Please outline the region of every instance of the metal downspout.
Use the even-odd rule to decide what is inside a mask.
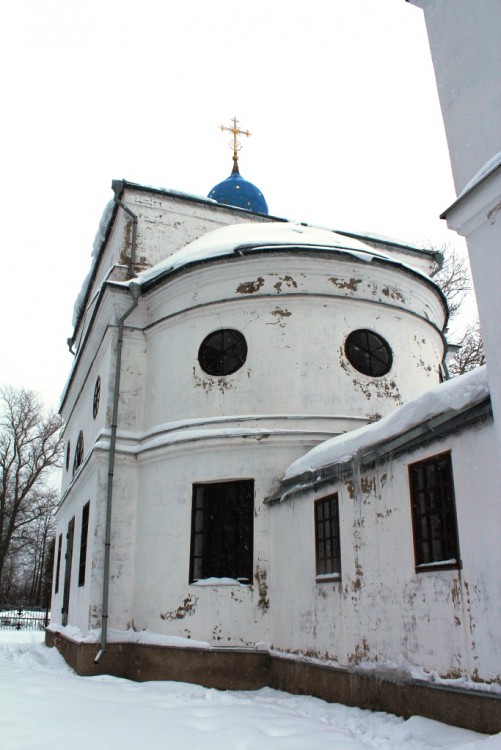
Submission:
[[[116,356],[115,378],[109,453],[106,514],[105,537],[105,552],[103,574],[102,621],[100,650],[93,662],[97,664],[106,650],[108,622],[109,584],[111,537],[111,524],[115,452],[118,417],[118,408],[120,388],[121,364],[125,321],[137,306],[142,287],[133,281],[129,286],[130,293],[133,298],[133,303],[126,311],[118,321],[118,336]]]

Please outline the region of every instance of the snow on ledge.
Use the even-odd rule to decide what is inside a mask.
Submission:
[[[348,462],[358,453],[369,449],[407,432],[425,421],[441,414],[458,412],[482,402],[489,394],[486,365],[441,384],[400,407],[396,411],[376,422],[335,437],[320,444],[290,465],[286,470],[284,479],[289,479],[309,471],[314,471],[335,464]]]
[[[131,628],[126,631],[122,631],[111,629],[107,630],[107,641],[110,643],[132,643],[168,646],[182,648],[188,648],[211,649],[211,645],[205,641],[199,641],[179,636],[164,635],[146,630],[137,631]],[[59,633],[74,642],[88,644],[94,643],[99,645],[101,637],[101,629],[99,628],[90,630],[88,634],[84,636],[78,627],[69,625],[65,626],[51,622],[47,628],[50,632]]]
[[[482,165],[482,166],[465,185],[458,196],[458,200],[471,190],[487,176],[501,165],[501,151],[499,151]]]
[[[412,680],[459,689],[471,691],[486,692],[501,695],[501,684],[475,681],[467,677],[451,678],[441,677],[437,671],[427,671],[422,667],[402,659],[396,660],[363,661],[348,668],[335,660],[308,656],[301,653],[294,653],[274,648],[269,642],[258,642],[245,650],[266,651],[273,657],[335,668],[355,673],[371,674],[392,680],[405,681]],[[182,648],[192,648],[209,650],[222,648],[219,644],[213,646],[209,642],[193,640],[185,637],[164,635],[146,630],[136,631],[131,628],[126,631],[108,630],[108,643],[133,643]],[[76,643],[100,644],[101,628],[90,630],[87,636],[83,636],[79,628],[71,625],[65,626],[52,622],[46,629],[51,632],[61,634]]]
[[[266,642],[258,642],[249,646],[233,646],[223,647],[220,643],[211,644],[210,642],[197,640],[180,636],[160,634],[147,629],[137,630],[130,628],[125,631],[107,629],[107,643],[129,643],[177,648],[188,648],[206,650],[220,649],[230,650],[269,651],[271,645]],[[88,634],[84,636],[79,628],[71,625],[63,626],[52,621],[46,629],[51,632],[60,634],[75,643],[100,645],[101,633],[101,628],[91,629]],[[239,583],[231,579],[231,585],[240,585]]]

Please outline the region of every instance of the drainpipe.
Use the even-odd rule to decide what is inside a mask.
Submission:
[[[135,282],[129,284],[129,291],[133,299],[133,303],[126,311],[118,321],[118,336],[116,356],[115,377],[109,454],[105,535],[105,551],[103,575],[102,616],[101,641],[100,649],[94,661],[97,665],[106,649],[107,638],[109,591],[110,556],[111,540],[111,524],[112,504],[116,438],[118,418],[118,408],[120,388],[121,364],[125,321],[137,306],[141,292],[141,286]]]
[[[126,212],[131,217],[132,222],[131,252],[129,266],[129,278],[134,278],[136,275],[135,269],[136,259],[136,244],[137,232],[138,216],[125,204],[118,198],[118,195],[123,186],[123,182],[113,182],[112,187],[115,191],[114,202]]]

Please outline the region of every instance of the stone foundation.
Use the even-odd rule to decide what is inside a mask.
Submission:
[[[296,694],[312,695],[327,701],[377,711],[385,711],[407,718],[412,715],[419,715],[438,721],[489,734],[501,732],[501,695],[442,686],[420,681],[407,681],[308,663],[259,651],[231,649],[209,649],[183,648],[131,643],[109,643],[98,664],[94,662],[100,645],[74,642],[57,633],[46,631],[46,645],[57,647],[67,662],[81,676],[108,674],[137,681],[166,680],[188,682],[223,690],[253,690],[266,686]]]

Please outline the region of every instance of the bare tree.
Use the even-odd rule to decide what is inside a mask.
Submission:
[[[481,365],[485,364],[485,358],[482,334],[478,320],[468,326],[464,332],[462,339],[458,342],[459,350],[447,367],[452,377],[466,373]]]
[[[454,332],[447,337],[453,341],[458,350],[454,357],[449,361],[448,369],[450,377],[455,377],[471,370],[485,363],[482,333],[478,319],[472,323],[465,324],[463,314],[466,306],[476,308],[473,287],[468,262],[465,257],[461,256],[451,245],[444,245],[440,250],[443,256],[443,262],[439,270],[433,278],[443,291],[447,299],[450,315],[450,319],[454,321]],[[468,317],[471,321],[471,312]]]
[[[59,495],[48,482],[52,468],[59,466],[63,449],[60,429],[61,423],[59,416],[53,413],[46,414],[38,397],[34,392],[23,389],[6,388],[0,391],[0,599],[7,588],[7,578],[15,573],[15,567],[11,564],[33,545],[37,534],[41,536],[44,546],[50,533],[51,518]],[[39,577],[37,573],[37,589]]]
[[[433,278],[433,279],[440,287],[446,296],[448,303],[450,317],[454,318],[460,310],[467,297],[473,293],[473,287],[467,260],[459,254],[455,248],[449,245],[445,245],[439,250],[443,256],[443,264]]]

